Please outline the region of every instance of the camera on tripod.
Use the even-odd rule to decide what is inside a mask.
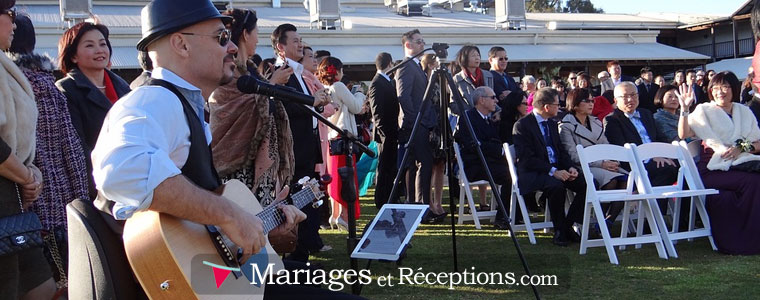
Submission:
[[[432,48],[438,58],[442,58],[443,59],[447,58],[447,50],[450,46],[446,43],[433,43]]]

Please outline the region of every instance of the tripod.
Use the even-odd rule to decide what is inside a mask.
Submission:
[[[433,71],[425,90],[424,96],[411,131],[410,137],[405,146],[406,150],[402,159],[401,166],[398,170],[387,203],[391,203],[398,193],[398,184],[406,171],[410,153],[413,146],[413,141],[419,128],[422,115],[426,111],[433,101],[435,85],[437,82],[439,89],[439,123],[441,127],[443,149],[445,154],[446,164],[449,171],[448,176],[450,186],[454,183],[458,182],[453,173],[454,165],[453,150],[453,134],[446,117],[448,113],[447,98],[445,87],[448,87],[460,112],[459,123],[466,125],[459,130],[465,130],[470,137],[470,144],[465,146],[476,149],[481,165],[485,171],[492,192],[497,204],[500,213],[507,218],[507,225],[512,241],[527,275],[532,275],[510,224],[508,215],[502,203],[500,193],[495,183],[468,116],[465,112],[462,95],[458,90],[451,74],[445,65],[448,45],[444,44],[434,43],[432,47],[424,50],[414,56],[407,59],[389,71],[389,74],[398,68],[431,49],[435,52],[440,66]],[[453,216],[456,210],[455,196],[454,191],[450,187],[449,192],[452,238],[452,252],[454,264],[454,272],[458,271],[458,265],[456,241],[456,228]],[[536,299],[541,299],[536,286],[531,283],[531,287]],[[406,195],[408,199],[414,195]]]

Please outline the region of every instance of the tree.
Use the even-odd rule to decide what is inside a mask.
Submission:
[[[526,11],[533,13],[554,13],[558,12],[569,13],[603,13],[603,9],[597,9],[590,0],[568,0],[564,1],[560,0],[526,0]]]
[[[589,0],[567,0],[565,6],[562,10],[562,12],[569,13],[604,13],[603,9],[598,9],[594,7],[593,3]]]
[[[533,13],[552,13],[561,11],[561,0],[526,0],[526,11]]]

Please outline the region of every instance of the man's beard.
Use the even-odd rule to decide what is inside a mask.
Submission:
[[[220,78],[219,85],[221,86],[225,85],[233,80],[236,66],[233,62],[229,67],[230,71],[230,73],[228,76],[223,67],[222,77]],[[228,58],[232,60],[234,63],[234,56],[232,55],[228,55],[225,59],[225,65],[226,67],[227,60]]]

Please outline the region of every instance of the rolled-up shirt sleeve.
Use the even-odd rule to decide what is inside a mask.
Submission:
[[[148,209],[152,203],[154,189],[167,178],[181,174],[180,168],[185,164],[189,150],[189,132],[181,105],[170,91],[155,87],[148,87],[136,90],[116,104],[111,110],[106,118],[92,156],[93,164],[93,174],[97,189],[108,199],[115,202],[113,213],[116,219],[127,219],[135,212]]]

